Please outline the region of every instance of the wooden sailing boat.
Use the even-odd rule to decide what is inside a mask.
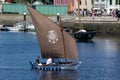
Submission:
[[[41,52],[42,59],[55,58],[59,59],[59,61],[56,65],[56,63],[52,65],[47,65],[44,63],[41,64],[43,65],[35,65],[30,62],[32,67],[32,68],[36,68],[44,70],[76,70],[80,65],[80,61],[79,63],[77,51],[76,44],[75,40],[66,32],[51,20],[45,16],[41,14],[29,6],[28,5],[28,9],[30,13],[33,23],[34,24],[38,39],[40,44]]]

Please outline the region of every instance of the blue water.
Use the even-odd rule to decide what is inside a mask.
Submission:
[[[98,37],[96,36],[93,40],[93,42],[89,42],[87,43],[81,42],[77,43],[77,45],[79,56],[80,61],[82,61],[82,63],[80,67],[77,71],[48,71],[32,70],[29,64],[29,61],[34,61],[39,54],[40,52],[38,43],[36,35],[34,32],[26,32],[28,33],[20,32],[0,32],[0,80],[120,80],[120,40],[119,38],[105,37]]]

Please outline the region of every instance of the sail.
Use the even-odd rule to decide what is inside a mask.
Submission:
[[[72,14],[74,12],[74,8],[72,0],[68,0],[68,14]]]
[[[42,58],[54,58],[52,57],[65,58],[65,57],[68,58],[78,60],[77,53],[76,45],[75,41],[67,32],[63,31],[64,37],[65,40],[63,40],[61,29],[60,27],[51,20],[45,16],[41,14],[29,6],[28,5],[28,9],[30,13],[33,23],[34,24],[37,35],[40,45]],[[64,46],[63,41],[65,42],[65,47],[66,47],[64,50]],[[64,53],[66,52],[66,57]]]

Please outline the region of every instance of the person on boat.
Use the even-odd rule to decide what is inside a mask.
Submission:
[[[42,64],[40,62],[40,57],[38,55],[36,59],[36,64],[41,66]]]
[[[53,57],[53,63],[55,64],[59,64],[60,60],[59,62],[59,58],[55,57],[54,59]]]
[[[39,61],[40,57],[38,55],[36,59],[36,64],[39,64],[41,62]]]
[[[50,65],[54,63],[53,62],[52,58],[48,58],[46,64],[46,65]]]

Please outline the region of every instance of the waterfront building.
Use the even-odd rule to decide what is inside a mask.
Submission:
[[[94,6],[93,4],[94,8],[92,9],[97,10],[104,10],[106,8],[105,4],[106,6],[106,1],[108,0],[94,0]]]
[[[4,3],[6,1],[4,0],[0,0],[0,3]]]
[[[108,14],[110,14],[110,12],[117,9],[120,10],[120,0],[106,0],[106,9]]]
[[[68,1],[70,0],[54,0],[54,5],[68,5]],[[74,4],[74,0],[71,0],[73,4]]]
[[[6,1],[4,0],[0,0],[0,14],[2,11],[2,4]]]
[[[96,15],[102,15],[103,13],[107,14],[106,9],[106,1],[108,0],[94,0],[93,9]]]
[[[95,10],[106,11],[107,14],[111,14],[112,11],[117,9],[120,10],[120,0],[94,0],[93,9]]]
[[[80,8],[82,11],[85,10],[91,11],[91,10],[93,6],[92,4],[92,0],[80,0],[80,5],[79,3]],[[78,9],[78,4],[77,0],[74,0],[74,8],[77,9]]]
[[[91,11],[92,5],[92,0],[81,0],[79,5],[82,11],[83,10],[87,10]],[[70,0],[54,0],[54,5],[66,5],[67,6],[68,5],[68,1]],[[74,4],[74,9],[78,9],[78,4],[77,0],[72,0],[73,6]]]

